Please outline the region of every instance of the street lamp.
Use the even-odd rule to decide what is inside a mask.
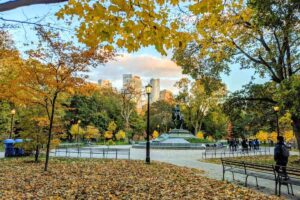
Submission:
[[[79,132],[80,128],[79,130],[80,126],[81,120],[78,120],[78,126],[77,139],[77,145],[80,145],[78,144],[79,142]]]
[[[160,125],[158,123],[157,128],[157,129],[160,135]]]
[[[12,137],[13,131],[14,117],[16,113],[16,111],[17,110],[13,109],[11,111],[11,129],[9,138],[11,139]]]
[[[150,118],[149,120],[150,116],[150,95],[152,91],[152,87],[149,83],[146,87],[146,93],[148,97],[147,112],[147,136],[146,140],[147,138],[146,147],[146,164],[150,164],[150,143],[149,139],[150,135]]]
[[[281,135],[280,134],[279,128],[279,124],[278,113],[280,109],[279,106],[274,106],[273,108],[276,116],[277,130],[277,136]]]

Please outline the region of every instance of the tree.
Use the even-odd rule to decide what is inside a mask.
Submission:
[[[264,142],[266,142],[268,139],[268,132],[262,131],[263,130],[259,131],[256,135],[256,138],[261,141]]]
[[[203,132],[199,131],[196,135],[197,138],[200,139],[204,139],[204,135]]]
[[[130,119],[132,115],[136,109],[137,102],[139,102],[141,97],[141,93],[131,83],[129,83],[125,85],[121,92],[122,105],[121,110],[121,116],[123,117],[125,124],[124,122],[125,127],[125,131],[129,131],[130,127]]]
[[[269,135],[269,140],[273,142],[274,143],[278,142],[277,141],[277,133],[273,131],[273,133],[272,131]]]
[[[152,134],[152,138],[155,139],[159,136],[159,134],[157,130],[154,130]]]
[[[118,127],[123,128],[124,124],[123,119],[121,115],[121,109],[122,101],[120,95],[115,91],[109,88],[98,88],[89,95],[76,95],[72,96],[69,100],[70,102],[67,109],[65,117],[66,121],[70,122],[69,126],[75,123],[80,120],[83,127],[90,125],[95,126],[101,132],[105,131],[110,121],[115,121]]]
[[[49,122],[45,166],[44,170],[47,171],[48,167],[50,148],[55,112],[58,106],[62,104],[62,99],[69,94],[73,94],[76,90],[81,92],[80,88],[86,85],[84,81],[84,77],[80,77],[78,74],[87,71],[89,66],[105,63],[112,55],[110,52],[98,49],[89,49],[82,47],[74,47],[71,43],[62,41],[58,34],[55,34],[48,32],[41,28],[37,28],[38,34],[40,38],[40,43],[37,49],[33,50],[27,52],[29,58],[26,60],[18,59],[20,63],[19,65],[11,66],[6,66],[10,70],[15,72],[15,76],[6,83],[5,94],[9,94],[11,100],[26,105],[35,104],[40,106],[45,109]],[[7,80],[7,77],[0,77],[1,80]]]
[[[69,1],[67,0],[14,0],[12,1],[7,1],[0,4],[0,12],[8,11],[14,9],[21,7],[33,5],[40,4],[48,4],[59,3]]]
[[[126,138],[126,134],[123,130],[119,130],[116,135],[116,140],[124,140]]]
[[[182,88],[177,98],[181,103],[182,110],[185,117],[185,121],[188,125],[192,127],[194,134],[201,130],[204,119],[207,115],[211,108],[215,107],[220,101],[226,93],[225,86],[218,80],[207,77],[204,77],[195,81],[192,85],[190,91],[187,90],[188,82],[183,79],[175,85]]]
[[[173,104],[165,101],[157,101],[153,103],[152,102],[150,109],[151,110],[150,115],[150,130],[152,131],[157,130],[158,132],[158,125],[161,132],[168,132],[171,127],[172,129],[174,125],[172,121],[172,109],[174,106]],[[144,116],[145,118],[147,117],[145,116]]]
[[[79,142],[79,138],[84,136],[85,134],[85,130],[82,128],[81,128],[79,123],[75,123],[77,124],[73,124],[70,129],[70,131],[71,135],[75,138],[77,138],[77,142]]]
[[[0,138],[3,139],[8,137],[9,136],[9,132],[11,127],[10,128],[11,122],[11,112],[12,108],[10,104],[6,101],[2,100],[4,101],[0,101]]]
[[[88,125],[86,128],[84,136],[87,140],[96,139],[101,135],[98,134],[100,134],[99,130],[95,127],[91,125]]]

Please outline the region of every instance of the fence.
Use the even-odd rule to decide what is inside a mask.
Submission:
[[[236,151],[222,150],[224,151],[217,151],[217,149],[211,150],[205,150],[202,154],[202,158],[215,158],[232,157],[248,156],[263,155],[271,155],[271,151],[269,147],[265,147],[258,150],[240,150],[240,149]]]
[[[57,148],[59,149],[55,149],[54,152],[51,152],[52,154],[54,153],[54,156],[65,157],[74,157],[93,158],[113,158],[117,159],[122,157],[123,158],[128,158],[130,161],[130,149],[128,148]]]

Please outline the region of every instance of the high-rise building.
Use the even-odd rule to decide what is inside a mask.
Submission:
[[[133,100],[137,104],[137,108],[139,111],[142,107],[142,82],[140,77],[138,76],[132,76],[132,74],[124,74],[123,77],[123,90],[128,93],[128,97],[129,95],[132,101]]]
[[[150,102],[152,103],[158,101],[160,96],[160,79],[152,79],[150,80],[150,84],[152,87],[152,91],[150,95]]]
[[[132,78],[132,74],[123,74],[123,88],[127,87],[125,86],[128,85]]]
[[[112,88],[112,83],[108,80],[99,79],[98,82],[98,83],[100,86],[101,87],[108,88]]]
[[[159,100],[162,100],[170,103],[171,102],[173,101],[173,95],[171,91],[167,90],[163,90],[161,91],[160,92],[160,96]]]

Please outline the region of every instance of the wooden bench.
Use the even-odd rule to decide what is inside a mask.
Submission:
[[[277,194],[278,183],[277,178],[277,174],[273,165],[265,165],[261,164],[249,163],[241,161],[237,161],[230,159],[225,159],[221,158],[222,165],[223,169],[223,181],[225,178],[225,172],[227,171],[232,173],[233,179],[234,181],[234,173],[242,174],[245,175],[245,186],[247,187],[249,177],[254,177],[256,180],[256,187],[259,187],[258,182],[258,178],[270,180],[275,182],[275,194]],[[289,194],[289,189],[287,184],[288,192]]]
[[[282,185],[286,185],[288,188],[288,193],[289,191],[289,185],[291,188],[292,195],[294,195],[293,189],[293,185],[295,185],[300,186],[300,169],[288,167],[277,166],[279,167],[279,170],[275,171],[277,172],[277,182],[279,185],[279,197],[281,194],[281,187]],[[286,173],[283,173],[282,169],[284,168],[286,169]]]

